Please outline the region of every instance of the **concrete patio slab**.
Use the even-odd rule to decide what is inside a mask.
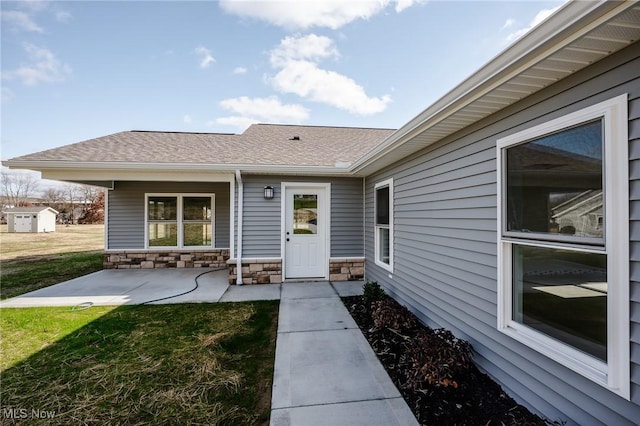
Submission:
[[[0,302],[0,307],[74,306],[81,303],[91,303],[95,305],[112,305],[137,304],[186,292],[194,288],[196,277],[198,281],[198,288],[186,295],[161,301],[156,303],[218,302],[228,287],[227,270],[219,271],[208,269],[155,269],[153,270],[104,270],[35,291]]]
[[[402,398],[394,398],[390,399],[352,402],[272,410],[271,425],[276,426],[308,425],[323,426],[348,425],[385,426],[400,426],[419,425],[413,415],[407,408],[406,404]]]
[[[280,304],[279,321],[279,326],[278,331],[282,333],[287,333],[299,331],[340,330],[352,328],[358,328],[356,323],[348,312],[339,298],[335,297],[302,299],[287,299],[283,298]]]
[[[328,281],[322,281],[320,282],[289,282],[282,284],[282,293],[281,295],[282,299],[309,298],[326,297],[333,297],[338,296]]]
[[[242,286],[230,285],[220,300],[220,302],[238,302],[262,300],[280,300],[281,286],[280,284],[265,284],[261,285],[240,285]]]

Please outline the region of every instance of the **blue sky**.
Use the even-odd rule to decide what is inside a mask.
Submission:
[[[252,122],[395,128],[400,127],[496,55],[563,1],[379,1],[301,1],[297,2],[249,1],[136,1],[1,2],[2,22],[1,36],[2,64],[1,158],[5,159],[126,130],[156,130],[240,133]]]

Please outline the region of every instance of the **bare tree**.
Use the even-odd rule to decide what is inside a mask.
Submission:
[[[35,192],[38,188],[38,179],[33,174],[21,173],[8,173],[2,170],[1,177],[1,188],[3,200],[3,204],[6,206],[24,206],[27,202],[27,198]]]
[[[80,200],[81,186],[77,184],[69,183],[63,187],[63,191],[65,199],[65,203],[68,216],[67,219],[70,224],[74,224],[76,214],[75,209]]]
[[[105,194],[103,189],[94,188],[95,191],[91,191],[90,194],[94,194],[93,198],[87,198],[83,210],[82,216],[79,218],[78,223],[85,224],[104,223]]]
[[[63,190],[58,188],[54,188],[50,187],[43,191],[42,196],[43,201],[47,206],[51,207],[56,210],[60,213],[64,213],[65,195]]]

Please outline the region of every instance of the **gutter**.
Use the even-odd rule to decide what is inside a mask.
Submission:
[[[236,285],[243,285],[242,275],[242,247],[243,225],[243,191],[244,193],[243,183],[240,170],[236,168],[235,174],[238,185],[238,208],[237,217],[238,225],[237,239],[236,268],[237,272]]]
[[[276,164],[261,165],[255,164],[226,164],[176,163],[152,163],[108,161],[85,162],[81,161],[47,160],[29,160],[12,159],[1,161],[2,165],[14,169],[24,169],[35,170],[43,172],[60,170],[96,173],[97,171],[114,172],[129,171],[144,172],[204,172],[208,173],[215,172],[233,172],[241,168],[246,172],[260,174],[288,174],[311,175],[346,176],[350,175],[350,169],[345,166],[328,165],[320,166]]]

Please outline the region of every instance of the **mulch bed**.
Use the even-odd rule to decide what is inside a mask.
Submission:
[[[365,296],[343,297],[344,303],[419,422],[424,425],[545,425],[550,424],[518,404],[502,390],[500,386],[485,374],[480,372],[472,360],[472,348],[468,342],[455,338],[449,331],[442,329],[433,330],[421,324],[413,314],[389,297],[368,294],[365,284]]]

